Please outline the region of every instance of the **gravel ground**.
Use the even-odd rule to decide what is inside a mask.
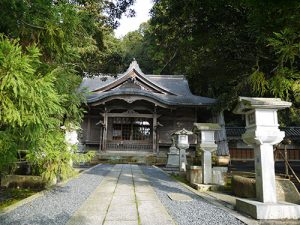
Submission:
[[[176,222],[180,225],[191,225],[202,224],[200,225],[209,224],[219,224],[223,225],[227,224],[234,225],[244,224],[228,213],[217,207],[209,203],[202,198],[185,188],[181,185],[176,182],[171,178],[158,169],[153,167],[142,166],[143,173],[147,175],[149,180],[154,188],[159,198],[170,214]],[[185,202],[172,201],[167,195],[169,193],[181,193],[189,196],[194,200]]]
[[[64,187],[57,187],[47,192],[42,196],[24,205],[19,207],[12,211],[0,217],[0,225],[51,225],[56,225],[65,224],[69,219],[71,215],[75,212],[91,193],[100,183],[105,175],[111,170],[112,166],[108,165],[99,165],[84,173],[82,173],[78,178],[70,180]]]

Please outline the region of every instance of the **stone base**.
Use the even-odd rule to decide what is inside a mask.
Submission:
[[[264,203],[252,200],[244,199],[236,199],[236,209],[249,215],[256,219],[300,219],[300,205],[285,202],[271,203]]]
[[[179,164],[179,153],[168,153],[168,159],[166,167],[178,167],[178,169],[180,165]]]
[[[186,175],[187,179],[190,183],[198,183],[198,184],[202,183],[202,167],[200,166],[187,166],[187,171]]]
[[[25,188],[42,188],[45,186],[45,182],[43,180],[41,176],[22,175],[7,175],[1,178],[1,187],[5,187],[18,188],[16,187]]]
[[[191,183],[191,186],[195,189],[199,191],[215,191],[219,190],[219,185],[213,185],[205,184]]]
[[[221,185],[225,185],[226,183],[226,176],[228,169],[228,167],[213,167],[212,170],[212,183],[214,184]]]

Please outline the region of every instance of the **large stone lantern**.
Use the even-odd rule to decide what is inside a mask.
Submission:
[[[212,182],[212,153],[217,150],[217,144],[215,144],[215,133],[216,131],[221,129],[220,125],[219,124],[211,123],[194,123],[193,132],[197,135],[197,139],[198,147],[202,152],[201,156],[202,172],[202,180],[203,184],[211,184]]]
[[[279,98],[261,98],[239,97],[239,103],[234,110],[234,113],[245,115],[246,121],[246,131],[242,136],[243,141],[248,144],[253,146],[254,150],[255,160],[256,192],[257,201],[242,199],[237,199],[236,205],[238,210],[242,211],[258,219],[281,219],[286,218],[295,219],[300,217],[300,206],[288,203],[278,203],[276,196],[275,170],[274,165],[273,146],[283,140],[285,133],[279,130],[277,111],[291,106],[290,102],[281,101]]]
[[[173,134],[175,138],[175,145],[179,150],[179,161],[180,171],[185,172],[186,170],[187,161],[186,158],[186,149],[190,148],[189,147],[188,136],[193,134],[193,132],[187,130],[183,128],[183,129],[178,131],[174,133]]]

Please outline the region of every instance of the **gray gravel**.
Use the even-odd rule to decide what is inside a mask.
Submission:
[[[234,225],[245,224],[238,220],[230,214],[223,210],[209,203],[202,198],[185,188],[181,185],[176,182],[157,168],[151,167],[141,166],[143,172],[147,175],[149,180],[154,188],[159,198],[170,214],[176,222],[180,225],[184,225],[209,224],[220,224],[225,225],[227,224]],[[187,202],[183,202],[173,201],[166,195],[169,193],[181,193],[189,196],[194,200]]]
[[[58,225],[66,223],[72,215],[95,189],[100,183],[105,175],[111,170],[112,166],[108,165],[99,165],[82,174],[77,178],[69,181],[65,186],[56,188],[46,192],[44,195],[0,217],[0,225],[52,225]]]

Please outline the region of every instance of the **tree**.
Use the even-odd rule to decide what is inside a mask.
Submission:
[[[125,37],[121,40],[121,44],[124,54],[123,58],[124,64],[124,70],[131,63],[134,58],[138,61],[140,66],[145,73],[152,74],[156,74],[160,72],[162,63],[159,57],[160,52],[156,49],[152,33],[152,28],[147,21],[141,24],[138,30],[131,32],[124,36]]]
[[[300,32],[286,28],[282,31],[278,33],[275,31],[273,37],[268,39],[268,45],[272,53],[275,60],[274,68],[270,71],[261,70],[258,64],[257,68],[249,78],[253,92],[262,96],[274,96],[288,101],[292,101],[293,105],[288,113],[280,114],[292,125],[296,125],[300,124],[300,112],[299,108],[300,104],[300,57]]]
[[[134,0],[101,1],[95,0],[80,0],[76,1],[60,0],[33,1],[3,0],[0,4],[0,33],[3,33],[0,42],[0,145],[0,171],[8,170],[11,165],[15,162],[18,150],[28,150],[28,160],[36,166],[41,174],[47,179],[65,175],[67,171],[72,171],[69,165],[70,159],[77,159],[64,140],[64,131],[59,127],[79,124],[83,114],[82,106],[84,102],[83,93],[78,92],[78,87],[86,70],[89,66],[91,55],[100,55],[106,50],[104,46],[104,36],[107,36],[118,23],[118,19],[126,12]],[[130,9],[128,14],[134,13]]]
[[[184,1],[168,0],[155,1],[150,21],[149,34],[147,38],[150,42],[151,47],[155,51],[147,51],[148,58],[155,59],[161,74],[186,74],[192,90],[196,94],[217,98],[219,103],[215,110],[231,109],[235,104],[238,95],[275,97],[281,97],[292,102],[297,107],[296,92],[298,79],[299,64],[297,48],[298,39],[296,31],[300,29],[300,2],[295,0],[289,1],[266,1],[248,0],[238,1],[232,0],[228,1],[206,0],[197,1],[191,0]],[[285,118],[284,123],[292,125],[298,124],[295,119],[297,114],[294,107],[291,111],[292,118]],[[287,35],[288,29],[290,34],[289,40],[279,40],[281,35]],[[279,66],[284,58],[284,66]],[[138,42],[142,43],[145,41],[145,37]],[[294,60],[292,66],[290,57]]]
[[[39,59],[40,53],[36,46],[28,46],[25,53],[16,40],[11,41],[2,35],[0,38],[0,126],[0,142],[1,150],[0,152],[1,164],[0,168],[2,172],[10,164],[16,160],[18,150],[23,149],[28,149],[33,150],[40,145],[38,143],[47,132],[56,131],[61,133],[58,129],[61,123],[61,119],[65,111],[61,105],[64,101],[57,92],[54,87],[54,79],[55,81],[54,71],[50,71],[46,74],[39,74],[39,67],[42,65]]]

